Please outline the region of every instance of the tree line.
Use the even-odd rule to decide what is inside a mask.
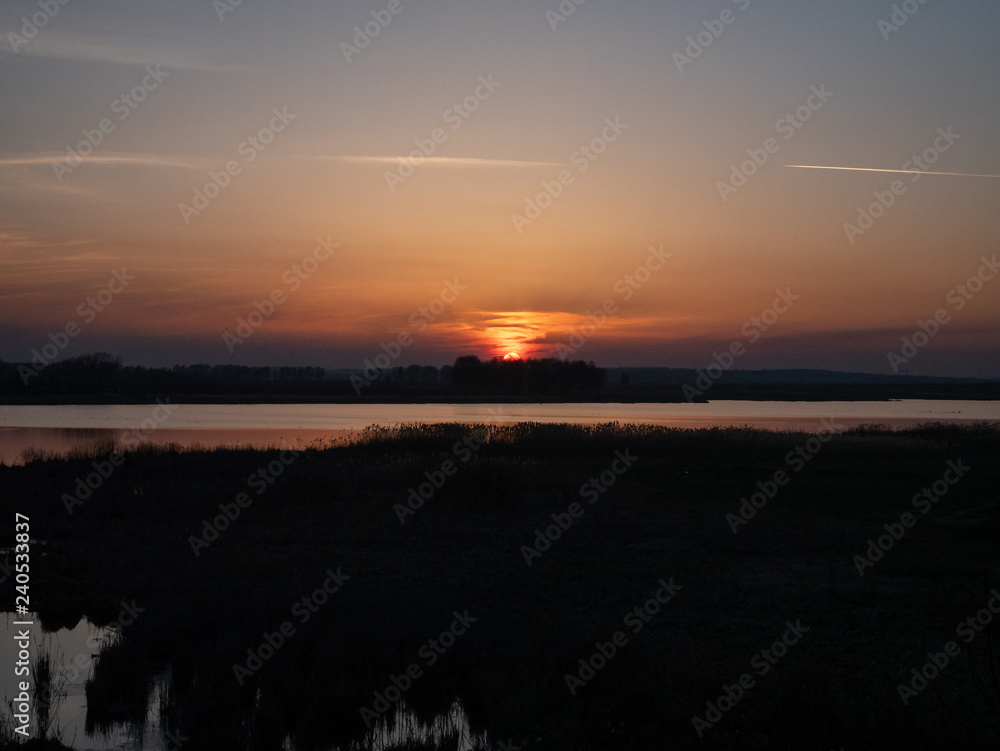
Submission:
[[[54,362],[40,368],[26,363],[0,363],[0,395],[32,397],[54,396],[139,397],[164,394],[193,395],[270,395],[350,396],[356,394],[349,381],[350,371],[329,372],[321,367],[262,367],[200,364],[153,367],[123,364],[122,357],[98,351]],[[462,356],[451,365],[440,368],[422,365],[399,366],[381,370],[363,395],[376,396],[411,395],[445,396],[452,394],[467,396],[565,396],[599,391],[605,384],[605,372],[592,362],[537,359],[508,362],[500,359],[482,360],[475,356]]]

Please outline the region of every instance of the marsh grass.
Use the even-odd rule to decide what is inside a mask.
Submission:
[[[57,461],[65,457],[58,452],[49,450],[41,449],[31,446],[27,446],[21,451],[18,457],[22,465],[37,462]]]
[[[62,731],[57,719],[67,696],[68,673],[58,670],[65,657],[59,645],[52,646],[46,636],[39,646],[38,654],[32,666],[32,683],[34,690],[34,702],[36,722],[36,737],[43,740],[62,741]]]
[[[923,521],[862,579],[851,561],[954,458],[975,468],[940,504],[955,512],[1000,504],[1000,427],[935,425],[899,430],[867,425],[838,434],[737,536],[725,520],[756,485],[787,465],[784,456],[810,434],[741,428],[690,430],[637,425],[570,425],[511,424],[372,427],[353,440],[306,449],[197,559],[187,538],[248,487],[247,477],[278,458],[279,450],[140,448],[69,518],[58,497],[90,463],[84,456],[35,466],[0,468],[0,480],[10,491],[0,511],[30,502],[32,521],[50,534],[50,553],[35,573],[50,624],[86,615],[97,623],[112,621],[119,601],[135,598],[146,610],[130,630],[103,650],[88,686],[88,727],[140,726],[149,708],[151,677],[169,662],[172,677],[158,708],[164,725],[191,737],[187,749],[278,749],[291,736],[298,751],[365,748],[370,737],[358,711],[418,657],[419,646],[446,627],[451,611],[469,607],[480,621],[406,692],[405,701],[421,722],[430,723],[461,700],[471,732],[531,749],[772,748],[985,748],[1000,731],[993,629],[971,645],[972,663],[956,662],[930,690],[904,708],[895,686],[983,602],[983,571],[1000,574],[1000,555],[989,525],[962,526]],[[810,635],[699,742],[690,722],[795,617],[810,625]],[[564,678],[655,589],[658,578],[675,575],[685,589],[574,697]],[[639,461],[529,569],[519,551],[538,530],[580,497],[580,487],[627,448]],[[401,525],[392,508],[473,433],[484,444],[413,517]],[[241,687],[232,669],[285,620],[295,621],[296,634]],[[290,607],[340,564],[353,577],[305,624],[294,620]],[[450,739],[399,748],[451,748]]]
[[[88,734],[96,732],[108,734],[116,727],[123,725],[127,727],[130,736],[141,740],[149,709],[150,697],[153,684],[151,667],[145,650],[139,649],[128,639],[124,630],[116,630],[105,642],[95,660],[91,676],[85,684],[87,707],[86,730]]]

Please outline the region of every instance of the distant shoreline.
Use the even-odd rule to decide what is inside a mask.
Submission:
[[[639,386],[628,389],[606,390],[602,392],[564,395],[463,395],[436,393],[386,393],[357,396],[340,394],[236,393],[214,394],[199,393],[121,394],[76,394],[18,395],[0,394],[0,406],[111,405],[131,405],[153,403],[157,399],[169,399],[174,403],[201,404],[478,404],[491,403],[516,404],[602,403],[606,404],[687,403],[679,386]],[[961,400],[1000,401],[1000,382],[964,384],[717,384],[706,391],[704,397],[694,399],[694,404],[721,401],[848,402],[859,401],[928,400]]]

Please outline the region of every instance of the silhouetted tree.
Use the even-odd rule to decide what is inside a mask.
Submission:
[[[604,385],[605,373],[592,362],[586,363],[582,361],[568,362],[556,359],[535,359],[508,361],[496,358],[484,363],[474,356],[465,356],[457,359],[451,371],[451,379],[457,393],[484,395],[567,395],[575,393],[596,391]]]
[[[122,365],[121,357],[104,352],[100,352],[81,355],[53,363],[42,369],[37,380],[39,390],[43,390],[77,394],[92,393],[102,393],[114,386],[116,377]]]

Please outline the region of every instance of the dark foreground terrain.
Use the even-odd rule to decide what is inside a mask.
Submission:
[[[2,526],[12,545],[14,512],[31,517],[33,603],[48,628],[117,619],[125,602],[139,612],[100,657],[88,689],[88,725],[99,728],[160,712],[182,749],[279,749],[289,735],[298,750],[378,747],[367,725],[383,729],[402,703],[428,723],[460,701],[480,748],[569,749],[996,749],[1000,743],[1000,643],[991,606],[1000,613],[1000,481],[1000,426],[928,426],[895,432],[872,425],[826,437],[743,429],[688,430],[612,425],[590,427],[524,425],[420,426],[368,431],[361,442],[290,453],[245,450],[128,452],[106,479],[92,476],[108,461],[110,446],[70,459],[35,458],[24,466],[0,468]],[[170,667],[167,695],[153,707],[151,677]],[[459,748],[453,740],[390,746],[411,749]],[[0,595],[14,603],[9,577]]]

